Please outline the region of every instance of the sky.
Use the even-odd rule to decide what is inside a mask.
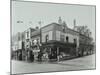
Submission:
[[[91,32],[92,32],[92,36],[95,40],[95,6],[91,6],[79,5],[61,4],[47,3],[37,2],[33,2],[17,1],[12,1],[12,8],[11,6],[12,10],[12,34],[14,35],[18,32],[22,32],[31,27],[34,28],[37,26],[39,26],[39,23],[37,22],[41,21],[41,23],[42,27],[53,22],[58,22],[59,17],[61,17],[63,21],[65,21],[66,22],[68,27],[71,28],[73,28],[74,24],[73,26],[73,22],[74,18],[76,21],[76,25],[79,26],[87,25]],[[23,21],[20,23],[18,23],[18,21]]]

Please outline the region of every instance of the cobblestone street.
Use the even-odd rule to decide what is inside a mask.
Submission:
[[[31,73],[42,72],[61,71],[75,70],[86,69],[94,69],[95,67],[95,54],[87,56],[86,56],[74,59],[64,61],[49,63],[45,62],[41,63],[33,63],[35,62],[31,63],[30,63],[22,61],[18,61],[12,60],[12,74],[23,73]]]

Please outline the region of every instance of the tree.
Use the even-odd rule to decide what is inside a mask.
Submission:
[[[90,37],[91,36],[91,32],[89,28],[86,27],[88,26],[77,26],[77,31],[80,33],[85,35],[86,36]]]

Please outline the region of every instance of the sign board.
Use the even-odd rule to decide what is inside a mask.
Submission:
[[[33,50],[33,52],[40,52],[40,50]]]

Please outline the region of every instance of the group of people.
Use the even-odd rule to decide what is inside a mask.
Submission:
[[[52,59],[57,59],[57,58],[56,54],[50,54],[46,52],[45,53],[39,52],[38,53],[36,57],[31,51],[28,57],[28,61],[32,61],[30,62],[36,61],[41,62],[42,61],[46,61],[46,62]]]
[[[48,59],[48,54],[47,53],[37,52],[39,53],[35,56],[33,52],[29,52],[28,57],[27,58],[29,62],[33,62],[34,60],[40,62],[44,60],[42,59],[48,60],[49,58]]]
[[[54,59],[58,59],[56,58],[60,59],[56,56],[58,55],[54,53],[49,54],[51,53],[45,52],[37,52],[37,54],[36,54],[32,51],[29,51],[25,52],[20,52],[16,53],[17,55],[12,56],[17,58],[16,59],[16,60],[25,61],[31,62],[38,61],[39,62],[44,61],[48,61]]]

